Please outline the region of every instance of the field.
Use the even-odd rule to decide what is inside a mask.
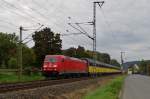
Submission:
[[[0,83],[7,83],[20,82],[32,81],[37,80],[41,80],[45,78],[39,73],[39,74],[26,75],[22,75],[21,79],[19,79],[18,75],[16,73],[10,72],[4,72],[6,73],[2,72],[0,74]]]
[[[118,77],[115,79],[111,81],[111,82],[104,86],[96,89],[95,91],[91,92],[90,92],[82,99],[118,99],[119,93],[122,87],[125,76],[121,76],[119,77]]]

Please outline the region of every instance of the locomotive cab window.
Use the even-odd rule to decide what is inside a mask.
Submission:
[[[49,62],[57,62],[57,59],[52,57],[50,59],[49,57]]]
[[[57,59],[53,57],[47,57],[45,60],[45,61],[52,62],[52,63],[57,62]]]

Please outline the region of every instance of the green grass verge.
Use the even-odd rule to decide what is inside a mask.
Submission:
[[[20,80],[18,79],[18,75],[17,75],[14,73],[0,73],[0,83],[8,83],[21,82],[32,81],[37,80],[41,80],[45,78],[39,74],[37,75],[30,75],[32,76],[22,75],[22,76]]]
[[[122,86],[125,76],[122,76],[118,77],[114,79],[108,84],[95,90],[95,91],[89,93],[82,99],[118,99],[118,96],[120,91],[122,87]]]

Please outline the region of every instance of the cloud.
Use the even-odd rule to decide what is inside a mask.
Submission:
[[[150,1],[148,0],[106,0],[101,10],[97,5],[97,50],[102,52],[106,52],[110,54],[114,58],[120,59],[120,51],[126,51],[126,56],[125,54],[126,61],[134,60],[138,60],[142,58],[148,59],[150,58],[149,51],[150,45],[149,47],[150,41],[149,39],[150,35],[150,7]],[[66,30],[68,29],[72,32],[78,32],[73,29],[66,24],[72,22],[87,22],[92,21],[93,15],[93,5],[91,0],[29,0],[31,1],[23,0],[4,0],[10,3],[17,7],[18,9],[8,5],[1,1],[0,3],[4,3],[0,9],[0,19],[10,22],[18,26],[22,25],[26,27],[34,26],[38,23],[44,24],[45,26],[49,26],[54,32],[67,34]],[[83,46],[87,49],[92,49],[92,41],[84,35],[62,37],[63,43],[63,49],[65,49],[73,46],[76,47],[79,45]],[[0,21],[0,31],[5,32],[11,32],[13,31],[18,33],[18,27],[13,26],[8,23]],[[83,28],[92,36],[92,26],[82,25]],[[24,38],[33,31],[28,31],[23,33]],[[29,42],[29,46],[33,46],[33,42]],[[71,16],[71,20],[67,19]]]

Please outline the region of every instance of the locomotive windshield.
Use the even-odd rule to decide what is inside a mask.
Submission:
[[[49,62],[57,62],[56,58],[49,58]]]
[[[57,62],[57,59],[53,57],[46,57],[45,61],[52,62],[52,63]]]

